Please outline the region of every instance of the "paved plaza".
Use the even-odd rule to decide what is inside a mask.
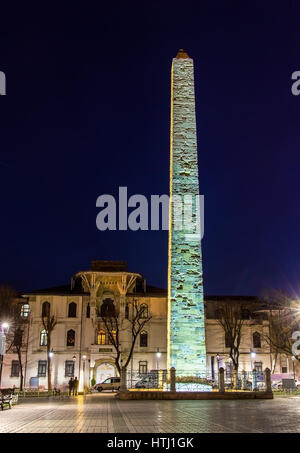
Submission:
[[[42,398],[22,400],[11,410],[7,409],[0,413],[0,432],[5,433],[253,433],[300,432],[300,397],[275,398],[274,400],[220,401],[119,401],[111,394],[95,394],[91,395],[59,399],[51,398],[46,400]]]

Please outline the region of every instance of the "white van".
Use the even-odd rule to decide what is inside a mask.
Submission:
[[[108,378],[101,383],[95,385],[94,388],[96,390],[99,392],[102,392],[103,390],[107,390],[118,391],[120,390],[121,381],[120,383],[120,377],[110,377],[112,378]]]

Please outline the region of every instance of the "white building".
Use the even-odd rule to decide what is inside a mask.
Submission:
[[[130,315],[131,303],[134,299],[139,304],[145,304],[145,316],[150,315],[151,319],[146,323],[136,342],[133,357],[127,369],[142,372],[158,369],[167,369],[167,290],[149,286],[141,274],[128,272],[126,262],[93,261],[90,270],[79,272],[73,277],[70,285],[31,292],[23,295],[27,301],[23,308],[24,316],[29,318],[24,331],[25,345],[22,358],[25,387],[36,386],[47,389],[47,353],[46,338],[42,321],[42,312],[49,307],[57,322],[51,336],[52,362],[52,386],[64,388],[72,375],[80,379],[80,390],[85,385],[90,385],[92,378],[99,382],[110,376],[118,375],[114,360],[116,352],[109,339],[101,318],[101,309],[109,304],[113,304],[119,314],[120,326],[121,360],[125,361],[131,344]],[[217,319],[218,302],[227,301],[259,307],[260,301],[254,297],[206,296],[205,300],[206,322],[207,369],[210,377],[217,377],[218,367],[223,366],[230,374],[231,362],[226,345],[224,332]],[[264,336],[268,329],[268,318],[266,310],[254,314],[245,312],[240,353],[240,370],[273,368],[272,357]],[[1,387],[19,386],[19,368],[17,356],[9,351],[4,358]],[[275,373],[298,373],[293,360],[282,355],[277,360]]]

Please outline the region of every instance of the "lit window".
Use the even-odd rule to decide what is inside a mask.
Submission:
[[[45,329],[40,332],[40,346],[47,346],[47,333]]]
[[[113,338],[115,344],[116,342],[116,332],[117,331],[113,330],[109,333],[112,335],[109,335],[109,344],[112,344],[113,343],[111,337]]]
[[[105,345],[106,343],[106,335],[104,330],[100,330],[99,332],[98,330],[97,339],[97,344],[100,345]]]
[[[28,304],[22,304],[21,308],[21,312],[20,313],[21,317],[25,317],[24,318],[29,316],[30,312],[30,305]]]

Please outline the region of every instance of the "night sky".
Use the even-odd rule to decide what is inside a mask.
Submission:
[[[167,232],[101,232],[96,229],[96,198],[103,193],[117,195],[119,186],[127,186],[129,195],[137,193],[145,195],[169,193],[170,72],[172,59],[181,47],[194,59],[198,139],[200,191],[205,197],[205,234],[202,242],[205,294],[228,294],[259,295],[266,289],[278,288],[300,294],[299,194],[300,190],[300,97],[291,94],[291,74],[300,68],[300,3],[295,1],[249,2],[225,1],[143,2],[50,2],[23,2],[1,5],[0,48],[0,70],[5,72],[7,80],[7,96],[0,96],[0,184],[1,190],[0,281],[10,283],[20,290],[34,289],[69,283],[72,273],[89,268],[91,259],[127,260],[130,270],[143,273],[149,284],[167,287]]]

